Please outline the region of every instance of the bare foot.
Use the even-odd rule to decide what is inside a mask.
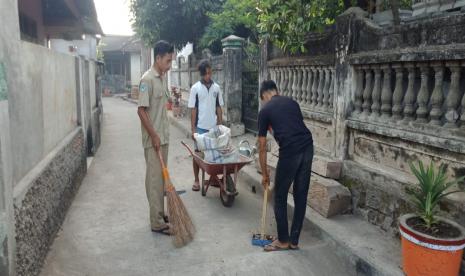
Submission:
[[[199,191],[200,189],[199,181],[195,181],[192,187],[192,190],[195,191]]]
[[[283,243],[278,240],[275,240],[270,244],[264,247],[264,251],[269,252],[276,251],[289,250],[289,243]]]

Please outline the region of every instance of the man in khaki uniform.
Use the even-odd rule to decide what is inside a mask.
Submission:
[[[169,120],[167,115],[166,104],[168,101],[169,95],[166,72],[170,69],[174,50],[173,46],[165,41],[160,41],[155,44],[154,51],[155,62],[151,68],[142,76],[139,87],[139,91],[138,114],[141,120],[142,138],[142,142],[144,149],[146,164],[146,176],[145,181],[146,191],[150,209],[150,218],[151,228],[153,232],[169,235],[170,231],[168,220],[164,213],[164,182],[162,176],[162,170],[157,151],[161,151],[165,163],[167,163],[169,136]]]

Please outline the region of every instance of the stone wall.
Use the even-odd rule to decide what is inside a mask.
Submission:
[[[96,152],[100,139],[100,127],[102,110],[99,77],[102,71],[95,61],[56,52],[43,46],[20,40],[18,8],[18,3],[14,0],[0,0],[2,24],[0,24],[0,275],[37,275],[50,245],[62,222],[67,209],[86,171],[86,150],[90,148],[92,153]]]
[[[363,11],[352,8],[337,18],[335,25],[322,34],[309,36],[308,53],[292,55],[281,51],[270,45],[266,45],[262,52],[268,56],[266,66],[261,65],[262,75],[275,80],[281,93],[298,101],[304,114],[306,123],[313,134],[317,155],[343,162],[342,183],[351,190],[354,212],[394,235],[398,234],[397,219],[400,214],[412,211],[412,206],[406,194],[406,188],[418,185],[409,169],[409,162],[418,160],[446,165],[448,175],[452,177],[465,175],[465,33],[465,13],[458,13],[412,21],[400,26],[382,28],[367,18]],[[456,194],[448,197],[440,207],[443,215],[454,219],[465,226],[465,194]]]
[[[191,53],[187,60],[183,58],[179,58],[176,62],[173,63],[173,66],[169,73],[170,74],[169,79],[170,81],[169,86],[174,86],[180,89],[181,91],[186,92],[190,91],[191,86],[200,80],[200,74],[198,70],[198,64],[202,59],[206,59],[210,61],[212,68],[213,74],[212,79],[220,85],[220,87],[224,87],[224,75],[223,66],[224,68],[223,56],[211,56],[197,57]]]
[[[86,161],[86,144],[82,129],[78,128],[67,137],[32,171],[18,184],[19,188],[15,190],[14,208],[16,229],[16,239],[17,275],[38,275],[51,245],[65,217],[67,211],[86,173],[87,168]]]

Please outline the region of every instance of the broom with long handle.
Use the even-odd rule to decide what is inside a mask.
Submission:
[[[260,233],[256,233],[252,235],[252,245],[259,246],[263,247],[269,244],[273,241],[273,237],[270,235],[265,234],[266,220],[267,209],[268,199],[268,195],[269,187],[264,188],[264,196],[263,200],[262,211],[261,224]]]
[[[162,168],[162,173],[165,184],[165,188],[166,192],[169,218],[172,230],[173,242],[176,247],[182,247],[194,239],[195,228],[185,206],[182,201],[175,189],[175,188],[170,179],[168,170],[165,164],[160,151],[158,151],[158,154]]]

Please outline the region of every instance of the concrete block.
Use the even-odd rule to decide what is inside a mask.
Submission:
[[[311,184],[308,197],[308,205],[314,209],[323,216],[327,218],[339,214],[343,213],[350,209],[351,199],[351,194],[347,187],[343,186],[338,182],[334,180],[320,177],[313,175],[311,180]]]
[[[313,162],[312,165],[312,171],[317,174],[321,176],[333,179],[339,179],[341,175],[342,166],[342,162],[338,161],[334,161],[320,156],[314,156]]]

